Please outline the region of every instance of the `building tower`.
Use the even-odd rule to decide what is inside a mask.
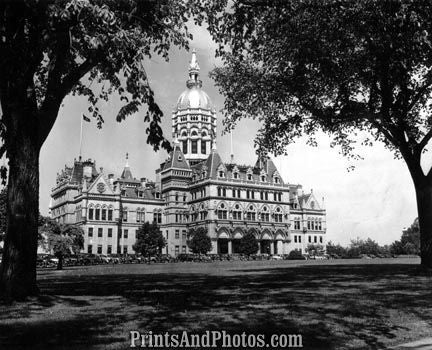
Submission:
[[[193,50],[191,60],[189,66],[189,78],[186,83],[187,89],[181,94],[173,111],[172,119],[173,135],[173,139],[179,142],[182,151],[191,166],[207,159],[211,152],[212,143],[216,136],[216,127],[217,123],[216,116],[216,112],[209,97],[201,88],[203,83],[199,78],[200,68],[196,56],[196,51]]]

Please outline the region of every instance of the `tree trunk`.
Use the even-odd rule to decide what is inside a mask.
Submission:
[[[427,186],[416,186],[416,192],[418,212],[419,223],[420,229],[420,248],[421,264],[426,267],[432,268],[432,184],[428,184]]]
[[[24,299],[28,296],[38,294],[38,289],[36,283],[37,233],[39,209],[38,203],[39,197],[39,156],[40,146],[38,140],[38,133],[36,121],[36,117],[21,110],[10,114],[11,121],[8,127],[8,150],[9,166],[8,199],[7,207],[8,219],[4,248],[3,259],[0,271],[0,294],[7,301]]]

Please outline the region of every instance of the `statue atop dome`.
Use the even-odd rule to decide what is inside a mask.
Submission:
[[[192,57],[189,66],[189,78],[186,83],[187,89],[191,89],[195,87],[201,88],[202,86],[202,82],[199,78],[199,73],[200,69],[196,56],[196,51],[194,48],[192,52]]]

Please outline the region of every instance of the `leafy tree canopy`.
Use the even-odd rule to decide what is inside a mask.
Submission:
[[[367,138],[362,142],[369,145],[374,140],[383,141],[387,147],[412,160],[418,158],[432,135],[429,97],[432,89],[432,48],[430,35],[432,31],[432,3],[411,1],[331,1],[293,0],[245,1],[237,0],[223,16],[209,14],[210,29],[220,46],[218,54],[222,56],[224,66],[214,70],[212,75],[225,97],[225,123],[230,129],[240,119],[246,117],[258,118],[264,123],[256,142],[263,150],[283,153],[286,145],[298,137],[307,135],[311,144],[315,144],[314,135],[319,129],[333,136],[333,145],[340,145],[344,155],[354,156],[353,148],[358,130],[369,130],[373,138]],[[219,8],[214,4],[214,12]]]
[[[148,106],[143,119],[148,123],[148,142],[157,149],[161,143],[167,150],[170,144],[163,136],[160,126],[161,111],[156,103],[143,66],[146,58],[151,58],[153,53],[168,59],[168,52],[172,44],[182,48],[188,48],[188,42],[192,37],[185,24],[190,17],[200,12],[199,2],[192,1],[150,0],[48,0],[42,1],[20,0],[16,1],[3,1],[0,5],[0,74],[2,78],[0,84],[0,97],[3,113],[0,135],[4,144],[0,149],[0,157],[9,147],[8,129],[12,127],[14,103],[19,99],[36,119],[39,126],[37,130],[40,145],[44,142],[56,118],[62,100],[70,92],[87,97],[89,104],[88,113],[96,119],[100,128],[104,120],[99,109],[100,101],[106,101],[116,91],[124,104],[117,113],[116,120],[120,121],[139,110],[140,106]],[[15,95],[18,91],[25,92],[27,96]]]
[[[3,240],[3,236],[6,231],[7,225],[7,188],[4,188],[0,193],[0,241],[2,241]]]
[[[408,0],[383,1],[379,0],[350,1],[280,0],[220,0],[215,2],[208,0],[207,20],[213,37],[219,45],[218,53],[224,64],[211,73],[225,99],[224,111],[226,128],[231,129],[242,118],[257,118],[263,123],[256,139],[259,153],[284,154],[287,145],[304,135],[311,145],[316,145],[316,132],[322,131],[332,137],[332,146],[339,145],[344,156],[359,158],[353,150],[359,138],[364,145],[372,145],[374,141],[380,141],[398,157],[402,157],[407,165],[415,186],[421,235],[421,260],[424,265],[432,268],[432,167],[422,168],[421,159],[432,137],[432,2]]]
[[[239,248],[240,253],[247,255],[256,254],[258,250],[258,242],[254,234],[250,232],[241,237]]]
[[[211,239],[208,234],[206,229],[202,227],[200,227],[195,229],[191,229],[189,232],[189,236],[191,237],[188,245],[192,252],[198,254],[205,254],[211,250],[212,248],[212,244]]]
[[[158,226],[154,221],[153,223],[145,222],[139,229],[136,236],[136,242],[133,246],[134,251],[141,254],[145,256],[153,256],[157,255],[161,253],[162,248],[166,246],[166,241],[161,232]]]

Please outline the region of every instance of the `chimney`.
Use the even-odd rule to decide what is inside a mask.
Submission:
[[[147,179],[144,177],[143,176],[140,180],[141,184],[141,186],[145,188],[146,187]]]

